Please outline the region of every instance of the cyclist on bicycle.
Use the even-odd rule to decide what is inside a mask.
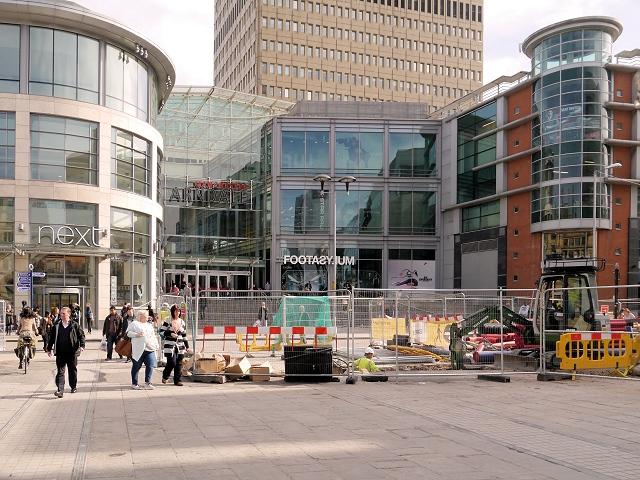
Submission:
[[[30,358],[35,357],[36,345],[36,337],[38,334],[36,324],[36,317],[30,307],[24,307],[20,315],[20,319],[17,326],[18,342],[16,353],[20,360],[18,369],[23,368],[23,348],[25,344],[29,345],[31,354]]]

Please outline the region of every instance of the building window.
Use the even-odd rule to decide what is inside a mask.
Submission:
[[[338,175],[352,175],[378,176],[383,168],[383,134],[372,132],[348,132],[336,131],[336,138],[335,152],[336,162],[335,168]]]
[[[615,201],[615,204],[618,205],[622,205],[622,199],[618,197],[617,197]]]
[[[0,50],[0,92],[13,93],[19,93],[20,68],[20,26],[16,25],[12,25],[0,24],[0,38],[2,42],[2,47]]]
[[[621,254],[621,249],[619,248],[615,248],[615,254],[616,256],[620,256]]]
[[[97,104],[98,100],[99,66],[99,42],[93,39],[67,32],[36,27],[30,27],[29,34],[29,93],[33,94],[60,97]],[[145,69],[145,91],[147,79]],[[146,120],[146,102],[144,119]]]
[[[14,241],[14,225],[15,217],[14,198],[0,198],[0,244],[12,244]],[[4,270],[3,262],[0,262],[0,270]],[[5,299],[4,292],[0,294],[0,298]],[[3,289],[0,285],[0,291]]]
[[[514,179],[518,179],[519,177],[519,172],[515,172],[514,175]]]
[[[518,259],[518,252],[513,252],[513,259]]]
[[[616,96],[618,97],[622,97],[623,95],[623,93],[621,89],[618,89],[616,92]]]
[[[500,203],[499,200],[465,208],[462,211],[462,229],[463,233],[499,226],[500,222]]]
[[[617,230],[621,230],[622,229],[621,227],[621,223],[616,223],[615,225],[615,229]]]
[[[31,119],[31,180],[49,180],[97,185],[98,161],[97,157],[98,145],[98,124],[79,120],[32,114]]]
[[[282,175],[295,175],[308,172],[310,174],[325,173],[329,173],[329,131],[282,131]],[[310,98],[311,92],[308,93]]]
[[[143,120],[147,120],[148,86],[148,76],[147,67],[135,57],[121,49],[107,44],[106,49],[106,106],[135,116]]]
[[[518,277],[519,276],[515,275],[513,277],[513,282],[517,282],[518,281]]]
[[[435,235],[436,229],[436,192],[389,191],[389,235]]]
[[[436,167],[436,134],[395,133],[389,133],[389,175],[395,177],[424,177],[435,176],[437,172]]]
[[[616,130],[621,131],[622,129],[622,123],[616,123]]]
[[[110,247],[123,253],[116,256],[112,256],[110,260],[110,272],[112,279],[114,276],[118,287],[116,304],[122,304],[129,302],[134,306],[143,305],[149,301],[150,216],[133,211],[115,208],[111,208],[111,225]]]
[[[150,143],[140,137],[124,131],[112,128],[111,149],[112,170],[111,173],[111,188],[127,191],[142,195],[150,198],[151,194],[150,182],[151,178],[150,165]]]
[[[0,178],[15,179],[15,113],[0,112]]]
[[[520,143],[519,140],[515,140],[514,143],[514,147],[518,147]]]
[[[514,230],[514,236],[518,236],[519,233],[518,230]]]
[[[514,110],[514,115],[516,115],[520,113],[520,111],[519,107],[515,107]]]
[[[516,214],[520,211],[519,210],[518,206],[515,206],[513,210],[514,214]]]
[[[351,191],[349,196],[343,189],[336,190],[337,211],[336,226],[338,234],[382,234],[382,206],[383,192],[380,190],[359,190]]]

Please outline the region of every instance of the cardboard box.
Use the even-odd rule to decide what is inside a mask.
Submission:
[[[193,369],[193,364],[194,360],[199,360],[203,358],[203,354],[199,352],[195,352],[192,356],[185,360],[185,362],[183,365],[183,370],[190,371],[194,370]]]
[[[258,366],[251,366],[249,373],[249,377],[251,381],[269,381],[271,377],[264,375],[259,375],[257,376],[252,374],[271,374],[273,370],[271,365],[268,361]]]
[[[227,379],[230,381],[236,380],[240,378],[248,373],[251,367],[250,362],[246,356],[243,357],[232,359],[229,364],[225,369],[225,373],[233,375],[227,375]]]
[[[198,359],[196,363],[197,373],[217,373],[224,372],[226,366],[226,362],[223,356],[218,354],[214,354],[213,358],[204,358]]]

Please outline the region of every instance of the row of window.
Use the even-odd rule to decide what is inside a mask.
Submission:
[[[28,93],[33,94],[66,98],[96,104],[100,104],[100,42],[92,38],[68,32],[38,27],[29,27],[28,51],[23,54],[28,56]],[[141,60],[118,47],[106,45],[106,58],[101,60],[105,63],[104,74],[105,106],[128,113],[143,120],[147,120],[150,107],[153,121],[157,110],[157,82],[155,76]],[[20,26],[0,24],[0,92],[20,93],[20,61],[21,55]],[[149,93],[149,82],[151,76],[151,97]]]
[[[467,3],[448,0],[385,0],[372,0],[376,4],[426,13],[474,21],[482,22],[482,6],[478,6]],[[261,0],[264,5],[292,8],[298,10],[321,14],[363,20],[368,22],[372,21],[376,22],[377,13],[360,10],[338,7],[318,3],[293,0]],[[396,20],[397,25],[397,17],[392,17]],[[371,0],[366,1],[371,4]],[[379,15],[384,18],[384,14]]]
[[[436,201],[437,195],[435,191],[388,191],[388,235],[436,235]],[[383,190],[360,190],[349,193],[338,192],[336,196],[337,207],[336,228],[338,234],[380,235],[384,233],[382,218]],[[282,204],[280,216],[282,233],[309,234],[330,232],[326,215],[322,214],[326,198],[316,189],[311,190],[282,188]]]
[[[281,30],[312,34],[343,39],[343,29],[318,25],[308,24],[301,22],[263,17],[262,20],[262,27]],[[448,25],[433,23],[433,33],[438,33],[455,37],[476,39],[482,42],[482,31]],[[348,29],[344,29],[344,39],[356,41],[356,37],[362,42],[377,44],[376,34],[351,31],[351,39]],[[432,24],[428,22],[413,20],[413,29],[418,30],[418,25],[420,26],[419,30],[423,31],[432,32]],[[412,29],[412,24],[411,19],[406,19],[406,24],[407,28]],[[405,27],[405,18],[400,18],[399,27]],[[385,24],[385,15],[380,14],[380,24]],[[398,26],[398,17],[393,17],[393,25]],[[384,45],[384,35],[380,35],[381,40],[380,45]],[[387,16],[387,24],[391,25],[391,16]],[[377,23],[377,18],[375,13],[373,16],[373,23]],[[389,43],[389,37],[387,37],[387,46]],[[368,19],[366,23],[371,23]]]
[[[285,87],[278,87],[262,85],[262,95],[268,95],[272,97],[289,98],[293,100],[340,101],[382,101],[375,98],[361,97],[323,92],[314,92],[310,90],[296,89],[292,89]],[[428,85],[392,80],[387,80],[387,90],[424,94],[449,98],[460,98],[470,92],[465,89],[459,89],[434,85]],[[384,89],[384,79],[380,78],[378,84],[380,89]],[[372,82],[374,86],[376,82]]]
[[[34,180],[58,181],[94,185],[98,185],[98,140],[99,136],[98,123],[69,118],[32,114],[30,128],[30,178]],[[128,132],[112,128],[111,161],[111,187],[131,192],[151,198],[151,159],[150,142]],[[0,112],[0,178],[15,179],[15,112]]]
[[[565,183],[545,186],[532,192],[531,201],[531,222],[536,223],[553,220],[564,219],[594,218],[594,181],[580,183]],[[609,193],[607,184],[595,183],[596,189],[596,208],[595,215],[599,218],[609,218],[608,197]]]
[[[372,55],[353,52],[345,51],[315,47],[315,58],[335,59],[339,61],[363,63],[363,58],[367,64],[372,63],[376,65],[376,55]],[[289,43],[263,39],[261,49],[275,51],[277,47],[277,52],[313,57],[314,55],[314,47]],[[475,60],[482,61],[482,52],[478,51],[442,45],[433,44],[433,53],[432,50],[432,44],[426,42],[426,51],[430,53]],[[425,43],[421,42],[413,41],[413,50],[417,51],[419,45],[420,51],[425,51]],[[405,48],[405,40],[401,38],[399,44],[394,36],[393,41],[394,47],[397,47],[396,42],[401,48]],[[411,50],[412,41],[406,40],[407,50]],[[384,56],[379,57],[380,66],[384,66]],[[372,62],[368,61],[371,56]],[[387,37],[388,40],[392,37]]]
[[[262,63],[262,73],[281,75],[335,82],[340,83],[349,83],[356,84],[356,74],[351,74],[351,83],[350,80],[350,73],[346,73],[294,66],[270,63],[267,68],[267,63]],[[412,71],[412,65],[414,72],[427,73],[435,75],[440,75],[455,78],[461,78],[481,81],[482,77],[481,71],[477,71],[440,65],[433,65],[415,62],[392,59],[387,58],[387,65],[393,64],[395,69],[399,66],[401,70]],[[358,75],[358,84],[363,84],[363,77],[365,80],[364,85],[376,87],[377,77],[373,77]],[[380,88],[384,88],[384,79],[380,78],[379,84]]]
[[[612,44],[612,39],[610,34],[601,30],[581,29],[562,33],[548,38],[536,46],[532,58],[532,69],[535,75],[547,70],[566,64],[584,62],[607,62],[611,60]]]

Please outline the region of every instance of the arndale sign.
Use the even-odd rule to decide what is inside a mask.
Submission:
[[[322,256],[302,255],[298,256],[294,255],[285,255],[283,258],[283,264],[299,264],[322,265],[355,265],[355,257],[339,256]]]
[[[38,227],[38,244],[41,244],[43,236],[50,239],[52,245],[58,244],[65,245],[72,245],[77,246],[82,244],[88,247],[100,247],[100,245],[96,240],[96,233],[101,230],[97,227],[73,227],[64,225],[56,228],[49,225],[44,225]]]

